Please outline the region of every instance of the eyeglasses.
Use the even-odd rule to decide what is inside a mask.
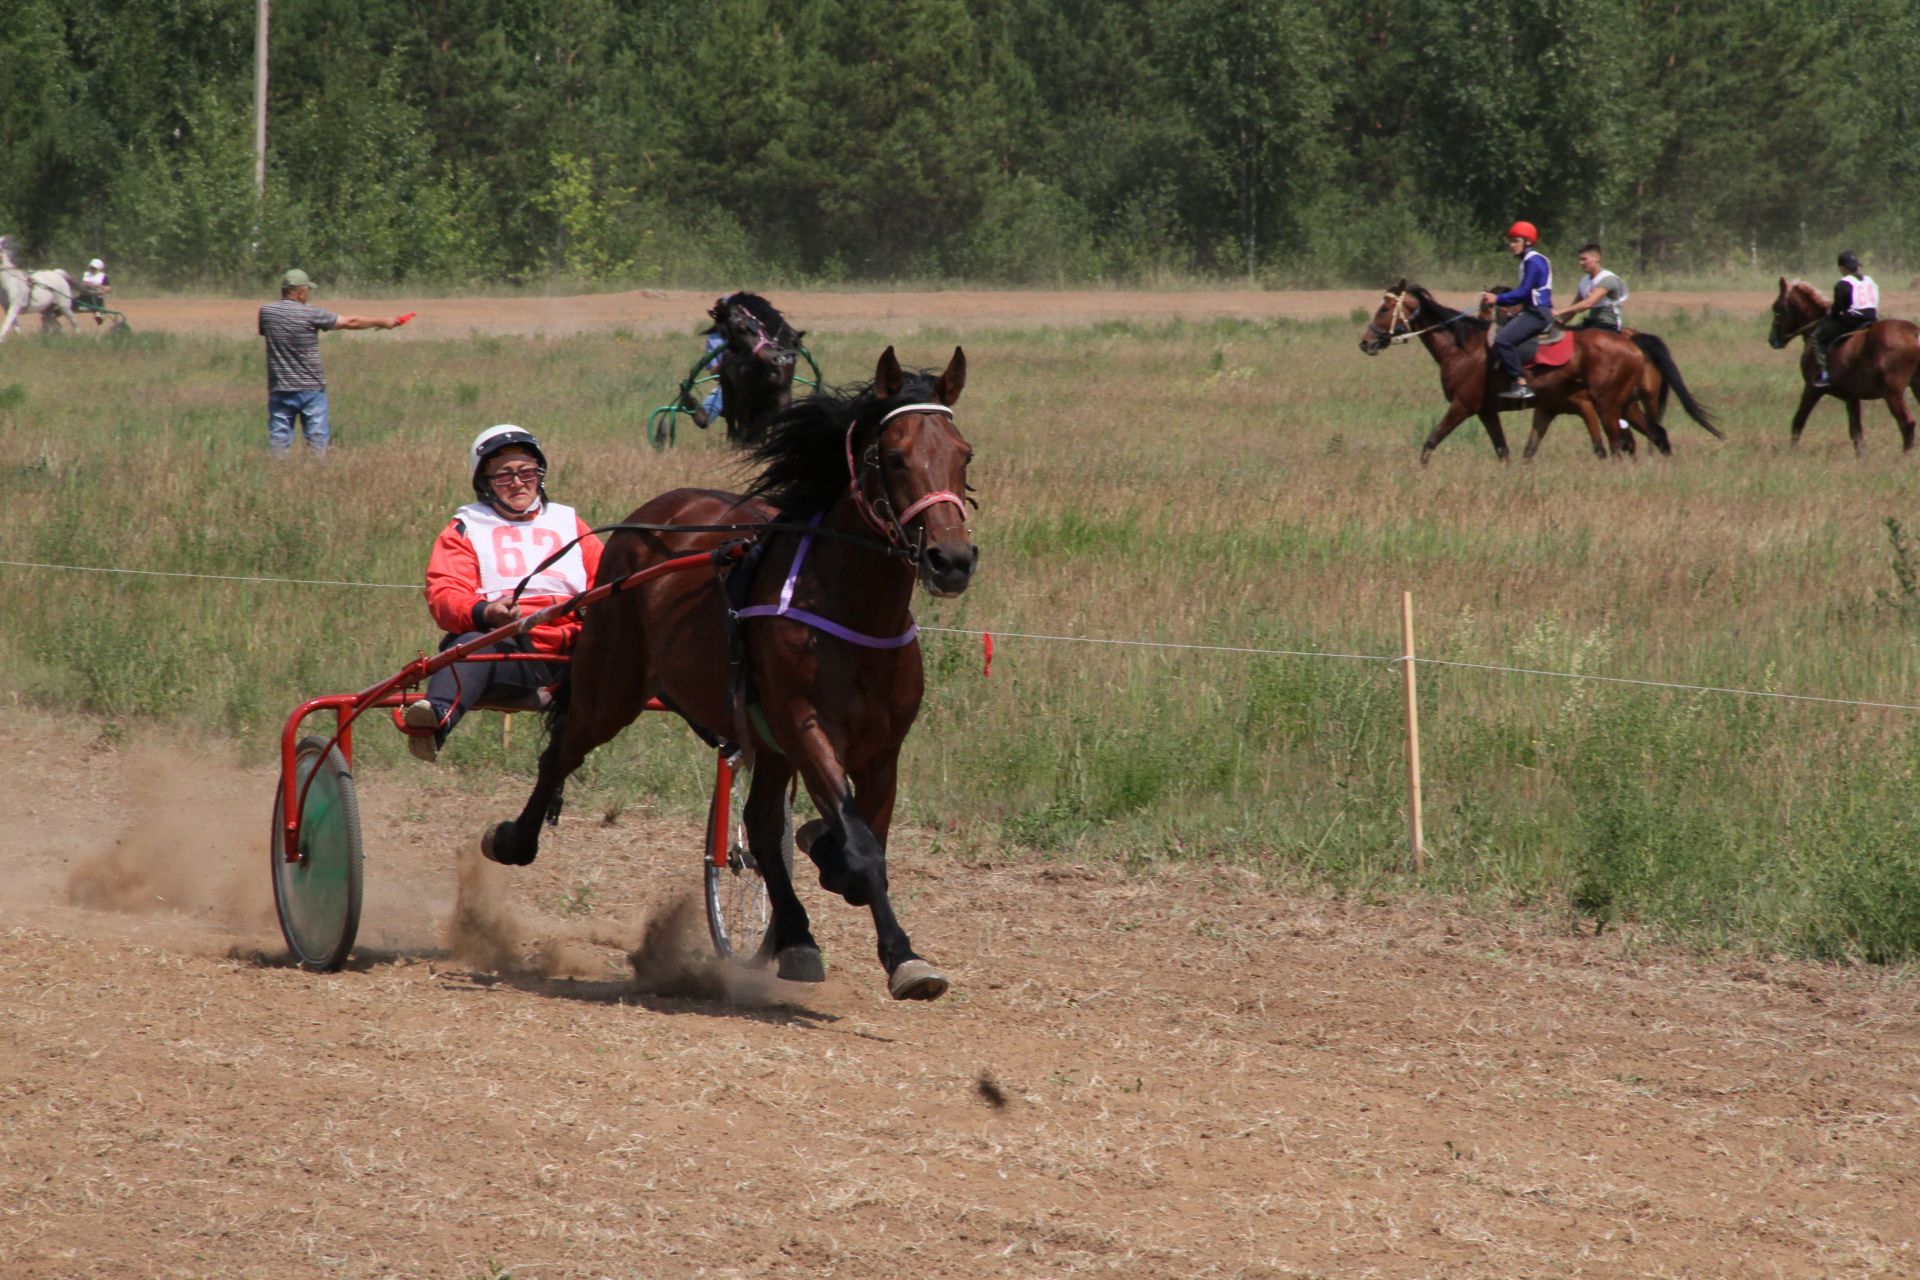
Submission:
[[[489,484],[498,487],[536,483],[540,480],[544,473],[542,469],[535,467],[516,467],[504,469],[485,475]]]

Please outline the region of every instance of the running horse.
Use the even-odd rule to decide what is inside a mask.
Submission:
[[[742,585],[691,572],[666,575],[590,607],[554,707],[534,789],[518,819],[492,827],[481,843],[485,857],[514,866],[534,861],[542,822],[556,820],[564,781],[594,748],[613,738],[657,695],[705,736],[758,750],[744,812],[750,849],[766,881],[773,922],[765,947],[785,980],[823,981],[823,961],[782,856],[789,781],[797,774],[822,817],[802,826],[794,841],[816,864],[820,885],[855,906],[870,907],[890,992],[897,999],[935,999],[948,990],[948,976],[916,954],[889,901],[886,853],[901,748],[923,698],[923,667],[910,606],[916,581],[935,597],[955,597],[968,587],[978,559],[966,512],[971,449],[956,427],[953,409],[965,384],[966,362],[958,347],[941,375],[903,372],[890,346],[869,385],[809,395],[775,417],[748,460],[761,468],[743,495],[700,488],[671,490],[641,506],[609,540],[597,576],[607,583],[650,563],[718,547],[742,527],[778,522],[759,536]]]
[[[757,294],[742,291],[719,299],[708,312],[713,322],[707,333],[719,335],[726,341],[717,371],[721,392],[721,416],[726,420],[728,440],[745,445],[757,443],[771,418],[789,406],[797,359],[804,338],[768,300]]]
[[[1402,280],[1387,292],[1359,342],[1361,351],[1374,356],[1395,342],[1419,339],[1439,366],[1448,408],[1423,445],[1421,459],[1424,466],[1440,443],[1469,415],[1481,419],[1498,457],[1505,462],[1510,455],[1498,414],[1530,407],[1534,416],[1523,458],[1532,459],[1553,416],[1575,412],[1586,422],[1596,457],[1632,451],[1631,441],[1617,425],[1623,418],[1646,435],[1662,453],[1672,452],[1668,434],[1661,420],[1669,388],[1695,420],[1718,437],[1712,417],[1690,393],[1665,343],[1656,337],[1589,330],[1572,330],[1566,348],[1554,347],[1559,363],[1529,368],[1529,382],[1536,394],[1531,401],[1503,401],[1496,395],[1507,380],[1490,366],[1490,321],[1439,304],[1424,287]]]
[[[1857,457],[1864,455],[1861,401],[1884,398],[1901,432],[1904,451],[1915,447],[1915,423],[1904,398],[1920,361],[1920,326],[1905,320],[1885,319],[1837,339],[1829,349],[1829,385],[1816,385],[1818,366],[1809,334],[1829,312],[1829,300],[1807,282],[1780,277],[1768,340],[1773,349],[1782,349],[1796,337],[1806,338],[1799,366],[1804,386],[1791,426],[1791,441],[1796,446],[1811,412],[1822,396],[1832,396],[1846,405],[1850,438]]]

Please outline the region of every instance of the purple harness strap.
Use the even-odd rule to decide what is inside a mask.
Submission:
[[[903,647],[916,639],[918,632],[917,622],[911,622],[902,634],[889,638],[879,638],[853,631],[839,624],[805,610],[794,608],[791,602],[799,572],[813,541],[813,533],[808,533],[803,539],[781,590],[778,605],[751,606],[738,610],[735,616],[742,619],[761,617],[786,617],[853,644],[874,649],[893,649]],[[808,523],[817,527],[824,513],[817,513]]]

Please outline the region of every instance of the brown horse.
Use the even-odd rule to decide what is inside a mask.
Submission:
[[[1631,442],[1617,425],[1623,418],[1641,430],[1663,452],[1671,452],[1668,435],[1660,420],[1669,386],[1692,417],[1718,436],[1711,418],[1688,391],[1664,343],[1650,335],[1629,336],[1605,331],[1576,330],[1574,354],[1564,366],[1532,370],[1528,381],[1537,395],[1530,401],[1504,401],[1495,394],[1507,384],[1504,375],[1490,367],[1490,322],[1439,304],[1424,287],[1401,281],[1387,292],[1358,344],[1364,353],[1374,356],[1392,343],[1418,337],[1439,366],[1448,408],[1423,445],[1421,460],[1425,465],[1440,442],[1467,416],[1479,416],[1501,461],[1510,456],[1498,413],[1532,408],[1533,421],[1523,458],[1532,459],[1553,416],[1575,412],[1586,422],[1596,457],[1631,451]],[[1650,363],[1657,378],[1647,376]]]
[[[487,832],[482,851],[495,861],[523,866],[537,855],[540,823],[556,817],[563,783],[589,753],[634,720],[650,697],[659,696],[706,735],[760,748],[744,810],[750,849],[766,881],[773,922],[765,944],[784,979],[819,982],[825,976],[820,953],[782,857],[789,782],[797,772],[821,816],[797,832],[796,843],[817,864],[821,886],[872,913],[880,957],[896,999],[935,999],[947,990],[948,977],[915,953],[889,902],[886,855],[901,747],[922,703],[923,671],[910,604],[916,580],[937,597],[964,592],[978,561],[964,505],[971,452],[952,416],[967,373],[960,348],[942,374],[904,373],[889,346],[870,386],[806,396],[775,417],[749,460],[763,465],[745,494],[685,488],[661,495],[632,513],[631,525],[710,525],[813,520],[818,530],[767,532],[744,594],[733,599],[712,577],[691,572],[663,576],[588,609],[532,793],[519,817]],[[609,538],[598,579],[610,582],[646,564],[720,545],[728,533],[626,530]],[[746,690],[735,700],[735,651],[744,667]]]
[[[1806,338],[1799,368],[1805,385],[1791,427],[1791,440],[1796,446],[1811,412],[1822,396],[1832,396],[1846,405],[1850,435],[1856,456],[1864,456],[1861,401],[1884,398],[1901,431],[1904,451],[1915,448],[1915,421],[1904,400],[1920,360],[1920,328],[1910,321],[1886,319],[1834,341],[1829,352],[1830,384],[1817,386],[1818,364],[1809,335],[1829,311],[1829,300],[1807,282],[1781,277],[1768,342],[1775,349],[1782,349],[1795,337]]]

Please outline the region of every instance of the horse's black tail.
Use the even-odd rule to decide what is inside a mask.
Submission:
[[[570,705],[571,685],[571,667],[562,671],[561,680],[550,689],[552,701],[543,715],[543,727],[545,739],[541,760],[543,771],[549,755],[557,750]],[[554,787],[544,818],[545,823],[549,828],[557,827],[564,803],[565,779]]]
[[[1688,415],[1716,438],[1725,439],[1724,433],[1717,427],[1715,417],[1691,395],[1665,342],[1656,335],[1642,332],[1634,335],[1633,341],[1654,364],[1662,376],[1663,385],[1657,412],[1663,415],[1668,387],[1678,397]]]

